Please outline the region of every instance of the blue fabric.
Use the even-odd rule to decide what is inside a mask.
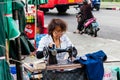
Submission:
[[[81,57],[79,59],[75,60],[75,62],[79,62],[81,64],[85,65],[85,71],[87,75],[88,79],[89,80],[102,80],[103,79],[104,71],[103,62],[107,57],[103,51],[101,50],[98,51],[91,54],[87,54],[85,55],[87,59],[85,59]]]
[[[97,28],[99,26],[98,23],[99,22],[93,22],[92,25],[93,28]]]
[[[39,42],[43,36],[47,35],[45,34],[36,34],[36,46],[38,49]]]

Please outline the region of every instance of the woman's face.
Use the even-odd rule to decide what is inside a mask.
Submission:
[[[60,38],[64,33],[61,28],[62,27],[58,26],[54,29],[53,33],[53,37],[56,38]]]

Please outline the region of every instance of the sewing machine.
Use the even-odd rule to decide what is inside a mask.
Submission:
[[[69,55],[70,60],[68,61],[72,61],[72,57],[76,57],[77,53],[74,52],[74,48],[71,46],[65,49],[56,49],[54,44],[51,48],[49,47],[44,47],[43,52],[44,56],[47,58],[48,56],[48,63],[49,65],[54,64],[58,64],[58,62],[56,56],[56,55],[61,53],[62,52],[67,52]]]

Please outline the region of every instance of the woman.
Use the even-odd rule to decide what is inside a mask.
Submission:
[[[69,39],[65,34],[65,33],[67,30],[67,25],[63,20],[59,19],[52,19],[48,26],[48,35],[45,36],[40,40],[39,45],[37,51],[36,55],[37,53],[37,58],[41,58],[40,55],[41,54],[43,54],[38,51],[42,51],[44,47],[52,47],[53,43],[55,46],[55,48],[65,49],[70,46],[74,46],[73,45]],[[69,57],[64,57],[66,56],[66,52],[62,52],[64,53],[60,53],[56,55],[57,59],[58,63],[59,62]]]
[[[80,7],[80,12],[76,15],[80,15],[81,19],[78,23],[77,30],[72,33],[80,33],[83,29],[83,25],[86,20],[94,17],[92,13],[92,10],[91,3],[89,3],[85,0],[83,3],[83,6]]]

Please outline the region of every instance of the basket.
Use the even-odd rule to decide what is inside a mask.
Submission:
[[[86,73],[85,75],[85,70],[83,68],[80,68],[76,69],[68,71],[63,71],[53,70],[49,70],[43,71],[43,79],[41,80],[87,80]]]

